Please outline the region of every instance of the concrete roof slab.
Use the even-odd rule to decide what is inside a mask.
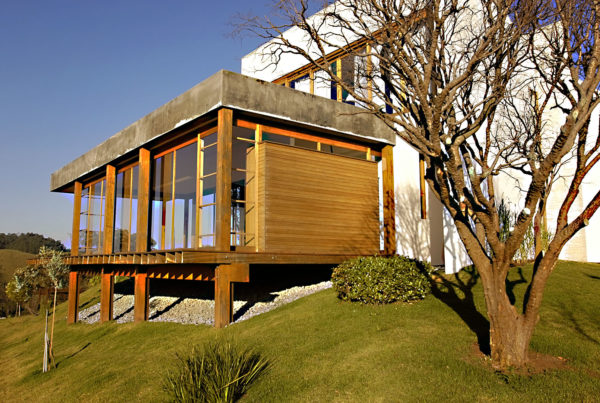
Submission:
[[[157,138],[168,135],[179,123],[193,120],[221,107],[226,107],[258,114],[308,126],[339,132],[347,136],[390,144],[395,144],[395,135],[385,124],[378,119],[356,107],[227,71],[220,71],[169,102],[119,132],[81,156],[58,170],[51,175],[51,191],[59,191],[83,176],[94,171]]]

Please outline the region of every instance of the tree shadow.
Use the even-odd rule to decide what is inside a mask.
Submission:
[[[600,276],[593,275],[591,274],[585,273],[586,276],[592,279],[596,280],[600,280]]]
[[[56,361],[55,367],[58,368],[63,362],[68,360],[72,358],[77,355],[91,345],[91,342],[89,342],[86,344],[81,348],[75,352],[66,357],[61,360],[57,362]]]
[[[516,297],[514,293],[514,288],[519,284],[525,284],[529,282],[524,278],[522,269],[520,266],[517,271],[519,278],[516,280],[509,280],[508,277],[505,280],[506,292],[508,297],[511,304],[514,305],[516,301]]]
[[[182,302],[183,302],[184,298],[183,297],[179,297],[174,301],[170,304],[168,305],[164,308],[155,312],[154,313],[149,319],[150,321],[159,317],[163,314],[169,311]]]
[[[592,336],[582,328],[580,324],[573,314],[573,309],[564,309],[565,307],[563,304],[563,308],[562,312],[565,317],[572,323],[573,327],[576,331],[578,333],[583,337],[596,345],[600,346],[600,340]]]
[[[489,320],[477,310],[474,300],[472,289],[478,283],[479,275],[473,265],[467,267],[453,275],[451,279],[440,276],[430,276],[430,281],[432,294],[455,312],[475,334],[477,338],[479,349],[483,354],[488,355],[491,353],[490,346],[490,327]]]

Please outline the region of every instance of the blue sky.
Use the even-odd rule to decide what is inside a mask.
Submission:
[[[262,15],[268,11],[267,0],[249,1],[232,0],[220,1],[125,1],[38,1],[3,1],[0,22],[0,232],[36,232],[64,241],[71,237],[72,199],[66,195],[48,192],[50,174],[128,125],[221,69],[240,72],[240,58],[261,44],[257,37],[231,38],[232,20],[236,12]]]

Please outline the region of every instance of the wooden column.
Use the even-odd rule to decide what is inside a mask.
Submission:
[[[420,193],[421,215],[421,219],[427,219],[427,202],[426,191],[427,189],[425,179],[425,160],[422,154],[419,157],[419,173]]]
[[[384,237],[384,255],[392,255],[396,253],[396,236],[395,213],[395,191],[393,165],[393,146],[389,145],[382,148],[382,173],[383,195],[383,215]]]
[[[217,328],[223,328],[233,321],[233,297],[234,293],[233,288],[233,282],[249,282],[249,264],[230,264],[217,266],[215,270],[215,315],[214,326]]]
[[[105,203],[104,235],[103,248],[102,254],[111,254],[113,250],[115,204],[115,193],[116,171],[115,167],[107,164],[106,171],[106,180]]]
[[[69,275],[68,303],[68,308],[67,323],[70,324],[76,323],[78,320],[79,293],[79,273],[75,271],[71,271]]]
[[[105,322],[113,320],[113,311],[114,289],[114,276],[112,272],[105,272],[103,269],[101,276],[101,287],[100,310],[100,322]]]
[[[218,111],[218,131],[217,154],[217,170],[216,177],[217,183],[216,194],[215,233],[215,249],[218,251],[230,251],[231,227],[231,180],[232,158],[232,124],[233,112],[229,109],[223,108]]]
[[[138,202],[136,245],[136,252],[146,252],[148,249],[149,238],[148,237],[149,226],[150,196],[150,172],[151,160],[150,151],[145,149],[140,149],[139,154]]]
[[[140,322],[148,320],[149,312],[149,278],[147,277],[147,273],[141,273],[137,272],[135,276],[134,299],[134,322]]]
[[[79,252],[79,235],[80,225],[81,205],[82,183],[76,181],[74,184],[74,202],[73,215],[72,228],[71,251],[71,256],[78,256]]]

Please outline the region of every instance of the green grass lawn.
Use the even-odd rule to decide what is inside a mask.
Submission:
[[[245,345],[252,346],[271,360],[270,369],[249,389],[244,401],[530,401],[598,401],[600,393],[600,265],[590,264],[560,263],[551,277],[545,297],[540,320],[532,341],[532,349],[538,352],[566,358],[571,369],[549,371],[529,376],[493,373],[486,360],[475,355],[477,338],[471,328],[478,329],[482,319],[468,309],[473,305],[483,312],[483,300],[479,283],[467,291],[467,296],[472,292],[472,303],[456,301],[465,294],[442,293],[411,305],[364,306],[339,301],[332,290],[321,292],[219,331],[208,327],[162,323],[83,325],[65,326],[66,304],[59,306],[55,346],[57,368],[42,375],[43,318],[30,316],[0,321],[0,401],[163,401],[167,399],[161,387],[164,374],[173,365],[175,353],[184,351],[194,344],[218,337],[232,338]],[[515,269],[510,278],[517,298],[523,294],[525,287]],[[83,305],[98,301],[98,288],[92,288],[80,296]],[[439,299],[450,301],[452,296],[454,309]],[[527,277],[531,270],[525,266],[522,273]]]

